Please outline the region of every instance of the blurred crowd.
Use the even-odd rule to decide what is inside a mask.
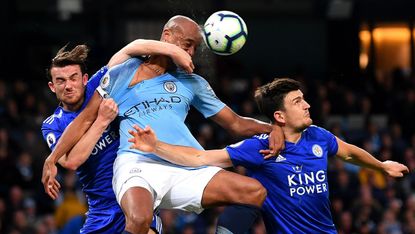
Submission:
[[[47,80],[33,81],[25,79],[10,81],[0,80],[0,233],[34,233],[39,234],[72,233],[82,224],[87,207],[76,176],[73,172],[60,169],[59,179],[62,185],[60,197],[55,202],[45,194],[40,180],[43,162],[50,151],[42,138],[40,128],[42,121],[51,114],[58,103],[47,86]],[[326,128],[341,138],[365,149],[382,161],[391,159],[406,164],[412,171],[415,167],[415,87],[415,78],[398,69],[390,74],[384,76],[352,78],[327,77],[313,80],[305,74],[299,73],[291,77],[303,82],[306,99],[311,105],[311,113],[315,124]],[[329,164],[329,182],[333,215],[340,234],[356,233],[403,234],[415,233],[415,175],[411,173],[400,179],[391,179],[381,173],[347,164],[333,157]],[[237,113],[267,121],[258,111],[252,97],[255,88],[273,79],[257,75],[236,75],[231,72],[219,72],[217,79],[209,79],[217,95]],[[213,233],[216,218],[223,208],[207,209],[200,215],[176,211],[162,211],[164,233],[196,233],[201,234]],[[201,144],[207,149],[220,148],[240,140],[230,135],[212,122],[205,119],[193,109],[187,119],[188,126]],[[257,224],[252,229],[252,233],[266,233],[262,221],[258,220]],[[237,172],[244,173],[244,168],[232,168]]]

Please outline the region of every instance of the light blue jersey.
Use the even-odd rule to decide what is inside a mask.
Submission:
[[[80,233],[102,233],[115,234],[123,232],[125,227],[125,220],[123,212],[117,202],[112,188],[113,166],[119,144],[119,136],[118,132],[119,126],[117,121],[113,121],[104,132],[96,144],[89,157],[76,171],[82,185],[82,189],[87,196],[88,202],[88,211],[85,223]],[[45,119],[42,125],[42,133],[44,138],[51,150],[53,150],[65,129],[79,114],[86,106],[98,86],[101,79],[108,70],[104,67],[91,77],[87,84],[85,92],[84,102],[79,110],[75,112],[67,111],[60,106],[56,108],[54,114]],[[161,220],[154,214],[151,228],[161,234]]]
[[[192,105],[207,118],[219,112],[225,105],[216,96],[207,81],[198,75],[192,74],[188,74],[179,71],[172,74],[167,73],[157,77],[143,81],[131,87],[129,85],[133,78],[138,68],[143,61],[137,58],[132,58],[121,64],[110,69],[109,74],[102,78],[101,82],[101,86],[115,101],[118,105],[120,121],[120,147],[117,155],[129,152],[138,153],[158,161],[167,162],[155,155],[142,152],[129,148],[131,144],[127,141],[131,136],[128,132],[134,124],[143,128],[148,125],[152,127],[160,140],[171,144],[189,146],[202,149],[201,145],[197,141],[184,123],[191,105]]]
[[[336,233],[336,229],[331,216],[327,173],[328,157],[337,154],[338,145],[334,135],[322,128],[315,126],[311,126],[302,133],[301,139],[297,143],[285,142],[285,148],[279,156],[265,160],[259,150],[268,148],[268,135],[265,134],[251,138],[226,148],[234,166],[240,165],[246,167],[249,176],[258,180],[267,190],[267,197],[263,205],[263,218],[268,233]]]

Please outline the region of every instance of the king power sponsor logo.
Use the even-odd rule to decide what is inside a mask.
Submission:
[[[119,139],[119,135],[117,131],[111,130],[109,129],[111,128],[107,128],[101,138],[95,145],[94,149],[92,150],[91,155],[95,155],[102,151],[103,151],[110,145],[118,139]]]
[[[307,194],[316,194],[328,192],[328,188],[326,172],[324,170],[320,170],[315,172],[314,171],[310,172],[299,173],[288,175],[287,178],[289,189],[290,196],[292,197],[295,195],[301,196]]]

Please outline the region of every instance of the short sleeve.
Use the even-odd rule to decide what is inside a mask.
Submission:
[[[108,67],[106,66],[104,66],[93,75],[91,77],[88,82],[87,86],[90,87],[91,90],[95,90],[100,84],[100,82],[103,76],[107,73],[108,69]]]
[[[231,160],[234,166],[242,166],[247,168],[251,168],[251,169],[259,167],[264,163],[264,159],[262,155],[258,152],[264,148],[262,142],[257,138],[250,138],[237,143],[232,145],[227,146],[226,149],[228,152]]]
[[[100,80],[99,87],[111,96],[117,103],[117,98],[119,98],[120,90],[126,90],[128,87],[135,72],[138,67],[142,62],[142,60],[135,58],[131,58],[122,63],[108,69],[108,70],[105,74]]]
[[[199,112],[203,114],[205,118],[211,117],[212,116],[216,114],[225,107],[225,104],[218,98],[208,82],[206,80],[199,76],[195,76],[196,85],[195,86],[195,97],[193,100],[192,104]]]
[[[327,146],[328,156],[333,156],[337,154],[338,150],[338,144],[335,135],[323,128],[319,127],[313,125],[312,127],[314,127],[316,131],[319,131],[319,135],[323,136],[324,137],[326,142],[327,142]]]
[[[47,144],[50,149],[52,150],[55,148],[56,144],[60,138],[62,134],[62,131],[58,128],[56,124],[50,123],[46,121],[49,119],[46,119],[41,128],[43,137]]]

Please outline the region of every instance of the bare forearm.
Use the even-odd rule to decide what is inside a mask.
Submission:
[[[215,115],[210,118],[225,129],[232,134],[240,136],[251,136],[256,134],[265,133],[269,133],[273,130],[271,124],[266,123],[252,118],[247,117],[243,117],[237,114],[231,109],[227,105]]]
[[[87,106],[74,120],[70,125],[68,125],[64,132],[57,143],[54,149],[48,158],[52,163],[56,163],[61,157],[68,153],[81,138],[90,127],[93,123],[96,118],[98,109],[101,99],[98,94],[95,93],[91,99]]]
[[[66,156],[61,158],[59,162],[62,166],[68,169],[75,170],[87,160],[92,152],[97,142],[100,138],[107,127],[109,123],[97,119],[84,135],[82,137],[79,141]]]
[[[164,55],[171,56],[172,51],[171,47],[174,45],[160,41],[150,40],[139,39],[130,43],[123,48],[113,56],[108,64],[109,67],[119,64],[128,59],[135,56],[144,55]]]
[[[242,136],[250,136],[263,133],[270,133],[272,130],[272,125],[252,118],[246,117],[240,117],[239,121],[233,126],[231,130],[235,135]]]
[[[204,151],[189,147],[174,145],[167,144],[163,142],[157,141],[157,142],[154,154],[159,156],[166,160],[179,165],[189,166],[193,166],[195,167],[204,165],[201,157],[205,151]]]
[[[365,167],[380,171],[383,171],[383,166],[382,162],[377,159],[369,153],[366,151],[356,146],[348,144],[349,149],[349,153],[343,156],[340,155],[341,158],[347,162],[364,167]]]
[[[224,168],[232,166],[232,163],[226,150],[210,150],[206,151],[184,146],[173,145],[167,144],[163,142],[157,141],[156,148],[154,154],[159,156],[166,160],[179,165],[196,167],[208,165],[213,166],[223,167]]]

